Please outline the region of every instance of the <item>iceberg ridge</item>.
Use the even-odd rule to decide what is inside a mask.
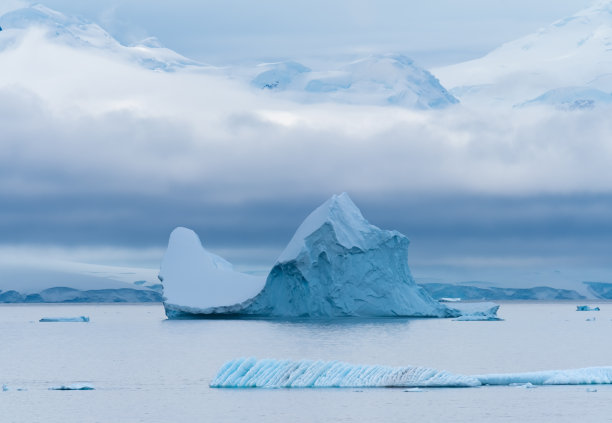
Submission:
[[[315,388],[338,387],[362,388],[371,387],[475,387],[483,385],[509,386],[519,384],[544,385],[579,385],[612,384],[612,367],[594,367],[578,369],[499,374],[467,375],[455,374],[430,368],[415,366],[398,367],[367,365],[354,365],[337,361],[285,360],[242,358],[230,361],[223,366],[209,386],[216,388]]]
[[[374,366],[358,366],[336,361],[314,361],[304,360],[300,361],[245,358],[230,361],[223,366],[210,386],[218,388],[299,388],[336,387],[468,387],[481,385],[479,381],[473,377],[457,375],[429,368],[412,366],[404,367]]]

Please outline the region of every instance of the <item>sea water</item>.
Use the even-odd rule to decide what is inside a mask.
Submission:
[[[241,357],[289,359],[338,360],[355,364],[376,364],[392,366],[424,366],[461,374],[506,373],[612,365],[612,303],[598,303],[602,311],[576,312],[576,303],[502,303],[499,313],[504,322],[460,322],[449,319],[344,319],[335,321],[209,320],[166,320],[162,305],[0,305],[0,383],[9,390],[0,392],[0,422],[169,422],[190,421],[213,422],[307,422],[330,421],[354,422],[519,421],[526,422],[605,421],[612,415],[612,386],[542,386],[530,389],[520,386],[407,390],[398,388],[354,389],[213,389],[208,386],[222,365],[230,359]],[[89,316],[90,322],[38,322],[42,317]],[[93,386],[95,391],[54,391],[49,387],[74,384]]]

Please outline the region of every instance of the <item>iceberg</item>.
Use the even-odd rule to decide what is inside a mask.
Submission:
[[[74,383],[76,384],[53,386],[48,389],[51,390],[58,390],[62,391],[71,390],[95,390],[95,387],[89,384],[79,383]]]
[[[231,360],[221,368],[210,386],[214,388],[285,388],[358,387],[471,387],[480,385],[479,381],[472,377],[458,375],[423,367],[356,366],[336,361],[322,361],[259,360],[252,358]]]
[[[455,374],[430,368],[416,366],[396,367],[369,365],[355,365],[337,361],[287,360],[241,358],[230,361],[223,365],[210,385],[213,388],[320,388],[337,387],[355,388],[378,387],[406,387],[413,388],[436,387],[476,387],[484,385],[529,387],[545,385],[585,385],[612,384],[612,367],[595,367],[578,369],[499,374],[469,375]]]
[[[262,318],[404,317],[458,317],[463,314],[466,320],[497,320],[496,313],[499,306],[489,303],[448,307],[432,298],[411,276],[407,260],[409,240],[397,231],[381,229],[369,223],[347,193],[333,196],[310,214],[299,227],[291,240],[279,257],[266,278],[253,276],[235,271],[230,263],[204,249],[198,235],[190,229],[179,227],[172,232],[159,274],[163,287],[165,312],[168,318],[203,318],[215,315]]]
[[[40,319],[39,322],[89,322],[90,318],[87,316],[79,316],[77,317],[45,317]]]
[[[459,312],[460,316],[453,320],[457,321],[496,321],[503,320],[496,315],[499,308],[498,304],[483,302],[485,303],[469,303],[453,304],[453,308]]]
[[[416,285],[409,271],[407,259],[409,240],[397,231],[382,230],[368,222],[347,194],[343,193],[332,197],[309,215],[298,229],[270,272],[264,288],[245,309],[244,313],[252,315],[283,317],[330,317],[351,316],[374,317],[393,316],[454,317],[460,314],[431,298],[424,289]]]
[[[178,227],[171,233],[167,250],[163,258],[159,274],[159,278],[163,285],[164,303],[166,314],[169,318],[179,318],[189,316],[212,314],[234,314],[241,311],[244,303],[257,295],[262,289],[265,282],[263,278],[236,272],[231,264],[222,258],[204,249],[197,234],[190,229]]]
[[[600,308],[598,307],[594,307],[594,308],[587,305],[578,305],[576,311],[600,311]]]

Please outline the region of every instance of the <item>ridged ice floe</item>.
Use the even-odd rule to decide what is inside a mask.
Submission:
[[[405,387],[475,387],[483,385],[498,385],[507,386],[520,384],[543,385],[579,385],[612,384],[612,367],[595,367],[578,369],[499,374],[467,375],[456,374],[431,368],[416,366],[396,367],[373,365],[354,365],[338,361],[286,360],[241,358],[227,362],[220,370],[210,386],[214,388],[326,388]]]

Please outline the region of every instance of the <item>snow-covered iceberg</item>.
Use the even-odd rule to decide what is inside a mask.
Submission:
[[[397,231],[382,230],[368,222],[347,194],[343,193],[332,197],[310,214],[298,229],[270,272],[264,289],[243,311],[248,314],[283,317],[396,316],[447,317],[459,315],[433,299],[420,287],[413,280],[408,267],[407,256],[409,240]]]
[[[263,289],[265,278],[250,275],[234,271],[233,266],[222,258],[204,249],[199,238],[195,232],[186,228],[178,227],[171,233],[167,250],[164,256],[160,269],[159,278],[163,286],[165,314],[170,318],[222,313],[229,314],[234,314],[243,310],[245,302],[256,296]]]
[[[223,365],[210,385],[214,388],[276,388],[373,387],[475,387],[483,385],[497,385],[508,386],[521,384],[542,385],[579,385],[612,384],[612,367],[596,367],[566,370],[558,370],[518,373],[473,375],[474,376],[456,374],[429,368],[416,366],[396,367],[369,365],[354,365],[337,361],[285,360],[242,358],[233,360]]]
[[[170,318],[195,317],[213,314],[227,314],[244,316],[290,318],[295,317],[322,318],[348,316],[374,317],[395,316],[438,317],[455,317],[461,315],[457,310],[449,308],[430,297],[425,290],[415,283],[409,271],[407,260],[408,238],[396,231],[382,230],[368,223],[346,193],[331,198],[309,215],[299,228],[271,270],[266,280],[234,271],[226,261],[204,250],[197,235],[187,228],[176,228],[170,237],[169,246],[162,263],[160,274],[164,290],[166,315]]]

